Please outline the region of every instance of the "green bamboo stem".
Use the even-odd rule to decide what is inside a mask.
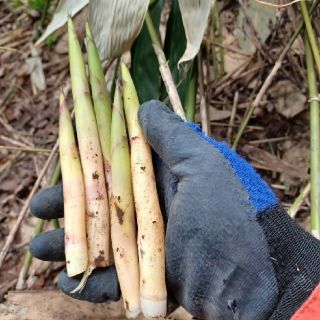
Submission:
[[[313,29],[310,17],[308,10],[307,4],[304,0],[300,2],[301,10],[306,29],[310,45],[313,55],[315,63],[317,67],[317,71],[319,76],[320,76],[320,54],[318,45],[318,41],[316,37],[315,33]]]
[[[196,99],[198,83],[198,77],[197,58],[195,58],[193,62],[192,70],[187,89],[184,104],[186,115],[187,122],[188,121],[194,122],[195,120]]]
[[[236,135],[232,148],[235,150],[249,121],[255,109],[259,104],[263,96],[267,90],[270,86],[274,77],[280,68],[283,60],[289,50],[301,32],[304,26],[303,20],[299,25],[294,34],[290,37],[289,41],[277,60],[268,76],[267,77],[259,91],[255,99],[246,113],[244,118]],[[309,16],[313,14],[320,0],[314,2],[309,11]]]
[[[29,269],[31,265],[33,256],[32,255],[29,249],[26,254],[23,266],[20,272],[18,281],[17,282],[16,289],[19,290],[23,289],[25,280],[29,271]],[[60,161],[58,161],[55,168],[50,181],[49,186],[51,187],[55,186],[58,182],[61,176],[61,168]],[[34,237],[42,233],[45,221],[45,220],[41,219],[37,219],[36,225],[34,229]],[[53,219],[52,222],[54,229],[56,229],[60,228],[59,220],[57,219]]]
[[[317,86],[315,67],[310,44],[307,34],[305,36],[305,48],[308,79],[308,86],[310,106],[310,138],[311,160],[310,164],[311,188],[311,231],[315,237],[320,238],[320,183],[319,185],[320,177],[320,131],[319,110],[320,106],[319,101],[319,94]]]

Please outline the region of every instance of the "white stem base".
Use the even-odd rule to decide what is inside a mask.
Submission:
[[[312,230],[311,232],[314,237],[318,239],[320,239],[320,231],[316,230]]]
[[[139,308],[137,308],[133,310],[126,310],[126,318],[129,319],[134,319],[138,317],[141,312],[141,309]]]
[[[140,297],[141,309],[145,317],[150,318],[164,317],[166,315],[167,309],[167,300],[156,301],[147,299]]]

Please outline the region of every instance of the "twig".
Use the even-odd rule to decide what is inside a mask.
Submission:
[[[0,268],[1,268],[5,258],[11,246],[15,236],[28,210],[29,205],[32,198],[36,192],[51,162],[54,157],[56,152],[58,149],[58,141],[57,141],[48,158],[44,166],[33,187],[23,207],[20,212],[19,216],[15,224],[11,230],[2,249],[0,253]]]
[[[49,149],[39,148],[23,147],[5,146],[0,145],[0,150],[10,150],[19,151],[32,152],[49,153],[52,151]]]
[[[173,109],[184,121],[186,118],[177,89],[174,82],[171,71],[168,64],[164,53],[162,49],[162,46],[160,41],[159,36],[155,28],[151,17],[148,11],[145,20],[148,31],[150,35],[154,50],[158,60],[160,72],[168,94]]]
[[[310,191],[310,181],[303,189],[299,196],[295,199],[293,203],[288,210],[288,214],[289,214],[291,218],[294,218],[299,210],[303,202],[304,202]]]
[[[238,105],[239,98],[239,94],[238,90],[235,94],[233,104],[232,111],[229,123],[228,132],[227,130],[227,135],[226,139],[229,145],[231,145],[231,140],[232,130],[236,114],[237,107]]]
[[[294,0],[288,3],[282,4],[276,4],[265,1],[259,0],[254,0],[257,2],[266,6],[268,6],[274,8],[283,8],[293,5],[293,4],[298,2],[302,2],[305,0]]]
[[[249,144],[254,145],[256,144],[269,143],[283,141],[288,139],[288,137],[277,137],[275,138],[270,138],[255,140],[249,142]]]
[[[218,7],[216,1],[214,5],[212,8],[212,32],[213,30],[212,47],[213,55],[216,56],[215,39],[215,34],[217,30],[217,39],[221,46],[219,46],[219,62],[217,58],[216,60],[219,64],[217,67],[216,71],[217,71],[215,79],[220,78],[224,73],[224,48],[222,45],[222,28],[220,23]]]
[[[25,280],[28,274],[30,266],[32,262],[33,257],[30,251],[31,250],[28,250],[25,257],[24,264],[20,272],[18,280],[16,286],[16,290],[21,290],[24,288]],[[60,161],[58,161],[55,168],[54,172],[53,172],[49,186],[52,187],[57,184],[61,175],[61,168]],[[34,237],[38,235],[42,232],[45,220],[41,219],[37,219],[37,221],[36,225],[34,229]],[[54,229],[58,229],[60,227],[58,219],[53,219],[52,222]]]
[[[310,44],[307,34],[306,33],[304,38],[305,42],[305,49],[307,69],[308,79],[308,88],[310,100],[310,141],[311,157],[310,168],[311,190],[311,229],[312,233],[316,238],[320,239],[320,183],[319,185],[320,177],[320,125],[319,112],[320,104],[318,99],[311,99],[318,96],[318,92],[315,67]]]
[[[210,125],[210,121],[208,118],[207,106],[205,96],[204,87],[203,74],[203,70],[201,52],[200,52],[198,56],[198,72],[199,82],[200,102],[200,114],[201,118],[202,130],[207,136],[210,136],[211,130]]]

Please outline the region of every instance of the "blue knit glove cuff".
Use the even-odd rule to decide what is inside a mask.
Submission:
[[[214,139],[207,136],[200,129],[199,125],[189,122],[188,121],[188,126],[199,135],[199,136],[210,144],[220,152],[227,160],[235,174],[239,179],[242,185],[248,194],[250,201],[258,213],[265,211],[268,208],[274,205],[278,202],[276,197],[268,185],[246,160],[244,159],[235,152],[229,148],[225,142],[219,142]]]

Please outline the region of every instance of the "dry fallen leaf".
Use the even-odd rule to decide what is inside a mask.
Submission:
[[[288,119],[290,119],[294,117],[304,110],[306,106],[306,96],[300,91],[302,90],[289,80],[283,80],[277,82],[269,91],[270,96],[273,98],[273,101],[276,111],[283,116]]]
[[[209,112],[209,117],[210,121],[219,121],[224,120],[230,118],[231,115],[231,111],[229,110],[220,110],[213,107],[210,107]]]
[[[247,64],[250,61],[251,57],[247,55],[232,51],[233,50],[226,50],[226,51],[224,55],[224,67],[226,74],[233,74],[243,66]],[[238,41],[233,34],[224,29],[223,32],[224,37],[223,41],[223,45],[240,50],[239,48]]]
[[[286,180],[292,184],[294,184],[298,181],[306,181],[307,175],[305,168],[297,167],[296,163],[290,161],[290,163],[270,153],[265,150],[249,145],[245,145],[240,150],[249,158],[250,162],[255,168],[275,172],[280,173]]]
[[[129,1],[125,0],[97,0],[89,2],[89,20],[99,52],[101,59],[110,59],[118,56],[130,49],[133,42],[140,32],[146,14],[148,9],[149,0],[133,0]]]
[[[282,144],[282,145],[286,147],[286,151],[284,152],[282,158],[282,160],[295,166],[295,171],[300,173],[299,176],[301,176],[300,179],[293,179],[285,173],[281,174],[280,181],[288,181],[291,185],[295,185],[299,186],[302,182],[308,179],[308,172],[310,160],[310,148],[309,141],[304,139],[299,140],[301,141],[295,142],[289,140]]]
[[[179,0],[179,4],[181,13],[186,36],[187,42],[187,46],[186,50],[181,58],[178,63],[179,65],[183,62],[189,61],[193,59],[199,51],[203,36],[206,29],[211,6],[211,4],[214,5],[215,1],[208,0]]]

